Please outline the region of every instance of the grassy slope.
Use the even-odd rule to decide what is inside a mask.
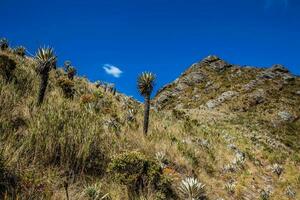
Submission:
[[[104,193],[109,193],[112,199],[128,199],[123,187],[111,181],[110,176],[106,171],[106,166],[112,157],[120,152],[136,150],[142,152],[150,157],[154,157],[157,152],[165,151],[169,165],[163,172],[171,178],[174,189],[184,176],[197,176],[200,181],[206,184],[206,192],[209,199],[240,199],[245,196],[251,199],[259,199],[260,190],[265,189],[269,186],[273,187],[271,199],[287,199],[285,193],[286,187],[290,185],[297,193],[296,198],[300,198],[300,155],[296,146],[299,142],[298,137],[294,132],[298,130],[299,124],[282,125],[277,129],[271,130],[260,121],[269,115],[262,115],[258,112],[260,108],[243,113],[228,112],[235,103],[223,105],[218,110],[196,109],[205,101],[218,95],[220,91],[216,91],[214,96],[212,91],[194,106],[195,101],[190,102],[190,109],[179,111],[166,110],[162,112],[151,112],[150,133],[148,137],[142,136],[142,106],[120,94],[114,96],[101,88],[97,88],[86,79],[75,77],[76,94],[73,100],[64,98],[61,90],[57,84],[57,77],[63,73],[52,71],[50,77],[50,82],[46,95],[45,103],[39,108],[35,106],[39,80],[34,70],[36,64],[29,58],[24,59],[9,53],[5,53],[18,62],[18,66],[14,73],[16,77],[12,83],[6,84],[0,77],[0,118],[1,148],[6,159],[6,165],[21,176],[20,185],[21,189],[20,198],[28,199],[30,197],[38,199],[42,196],[46,199],[62,199],[66,197],[62,184],[69,169],[73,169],[76,175],[74,180],[70,187],[70,199],[85,199],[83,195],[86,187],[100,182],[100,190]],[[257,141],[253,134],[264,136],[268,138],[273,132],[284,140],[290,140],[297,143],[288,149],[275,149],[270,147],[267,142]],[[229,145],[235,145],[238,150],[246,154],[246,160],[243,168],[233,172],[224,172],[223,167],[232,162],[235,157],[236,153]],[[270,166],[275,163],[280,163],[284,168],[284,173],[279,177],[271,172]],[[224,185],[232,180],[236,181],[235,194],[229,194]],[[136,109],[135,121],[129,122],[126,118],[128,109]],[[88,103],[83,103],[83,99],[90,95],[94,96]],[[224,80],[220,76],[215,82],[222,83]],[[190,94],[186,93],[186,102]],[[212,78],[217,76],[210,72]],[[206,145],[200,143],[207,140]],[[286,89],[291,90],[293,85]]]

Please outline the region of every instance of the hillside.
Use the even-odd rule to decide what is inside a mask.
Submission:
[[[0,170],[0,197],[11,199],[66,199],[66,190],[70,199],[183,199],[178,188],[182,180],[188,177],[195,177],[206,187],[200,199],[224,200],[235,199],[287,199],[300,199],[300,78],[292,75],[282,65],[275,65],[270,68],[260,68],[232,65],[214,56],[210,56],[188,68],[178,79],[159,90],[154,99],[150,117],[149,136],[142,135],[143,105],[124,94],[112,92],[104,86],[93,83],[84,78],[75,76],[74,80],[68,80],[65,72],[60,68],[51,70],[44,103],[40,106],[36,105],[39,82],[39,77],[35,71],[37,64],[33,58],[21,56],[10,50],[0,51],[0,56],[5,56],[17,63],[8,82],[2,74],[0,78],[0,145],[1,149]],[[137,190],[139,195],[132,197],[131,190]],[[68,96],[70,90],[64,88],[71,88],[72,97]]]

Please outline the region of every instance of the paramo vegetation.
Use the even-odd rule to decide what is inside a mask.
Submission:
[[[117,91],[115,85],[99,81],[93,83],[85,78],[76,76],[77,71],[70,61],[66,61],[64,66],[57,66],[57,59],[54,49],[47,47],[39,48],[34,57],[26,55],[26,48],[22,46],[11,48],[7,39],[0,39],[0,199],[99,199],[130,200],[187,199],[191,200],[218,199],[283,199],[300,199],[300,149],[299,132],[300,78],[293,76],[289,77],[282,67],[272,71],[264,69],[230,66],[217,57],[209,57],[191,67],[177,80],[161,89],[154,99],[150,99],[157,76],[150,72],[142,72],[137,79],[137,89],[145,99],[144,105],[132,98]],[[264,71],[264,77],[255,76]]]

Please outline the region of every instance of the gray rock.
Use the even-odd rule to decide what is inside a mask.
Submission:
[[[219,106],[218,102],[217,102],[213,100],[209,100],[206,104],[206,106],[210,109],[212,109],[215,108],[218,104]]]
[[[279,64],[276,64],[274,65],[270,68],[267,70],[274,72],[285,73],[289,73],[289,70],[285,67],[284,66]]]
[[[243,88],[245,91],[249,91],[253,89],[254,89],[254,88],[258,83],[260,81],[256,80],[251,80],[251,81],[243,86]]]
[[[209,56],[203,59],[203,62],[209,63],[214,62],[218,60],[219,60],[221,59],[214,55],[209,55]]]
[[[210,63],[209,66],[215,70],[219,71],[223,71],[228,68],[232,66],[233,65],[229,64],[226,62],[222,60],[217,60],[217,61]]]
[[[217,71],[223,71],[228,68],[232,66],[233,65],[229,64],[223,60],[222,60],[218,57],[214,55],[211,55],[209,56],[205,58],[204,58],[202,62],[209,65],[211,68]]]
[[[295,94],[300,96],[300,90],[298,91],[296,91]]]
[[[190,73],[183,78],[182,81],[179,81],[187,85],[191,86],[195,84],[198,84],[202,82],[206,79],[206,76],[200,72],[192,72]]]
[[[235,91],[229,91],[222,93],[217,99],[208,101],[206,104],[206,105],[209,109],[216,108],[214,107],[218,106],[224,102],[230,100],[234,97],[239,95],[239,93]]]
[[[271,68],[264,70],[260,75],[259,73],[258,78],[268,79],[272,79],[277,78],[279,77],[283,79],[286,84],[295,79],[295,77],[289,73],[288,69],[286,68],[282,65],[276,64],[277,65],[273,65]]]
[[[278,113],[278,115],[283,121],[290,122],[294,120],[295,118],[292,114],[286,111],[282,111]]]
[[[262,89],[258,89],[258,90],[250,94],[249,94],[248,98],[249,96],[249,102],[251,106],[257,105],[262,103],[265,102],[265,91]]]

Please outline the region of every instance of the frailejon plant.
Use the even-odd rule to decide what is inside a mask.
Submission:
[[[5,80],[7,82],[11,81],[13,72],[15,70],[16,66],[16,62],[8,57],[9,56],[4,55],[0,55],[0,72]]]
[[[288,198],[293,199],[295,199],[296,195],[296,193],[290,185],[288,185],[285,191],[285,195],[286,194]]]
[[[109,194],[109,193],[104,194],[102,191],[101,184],[97,183],[94,183],[96,184],[86,186],[84,189],[84,196],[91,200],[105,200],[103,199],[107,200],[110,199]]]
[[[235,192],[236,184],[233,182],[229,182],[225,183],[225,187],[224,185],[226,192],[227,190],[228,194],[233,195]]]
[[[70,66],[67,71],[67,75],[70,80],[73,80],[75,75],[76,75],[77,71],[75,68],[76,67]]]
[[[157,161],[158,161],[161,167],[161,168],[165,168],[166,166],[167,160],[166,153],[163,151],[158,151],[160,152],[156,152],[155,157]]]
[[[272,172],[276,174],[278,175],[276,176],[280,176],[281,175],[283,171],[283,167],[280,165],[276,163],[272,166]]]
[[[143,132],[146,136],[148,132],[149,121],[150,107],[150,97],[154,87],[155,77],[155,76],[153,73],[149,72],[144,72],[140,75],[139,76],[137,82],[138,89],[140,93],[144,98],[145,99],[144,106],[144,121]]]
[[[26,48],[22,46],[17,46],[19,47],[14,48],[13,52],[17,55],[22,56],[20,57],[24,57],[26,53]]]
[[[75,67],[73,66],[72,65],[71,61],[68,60],[64,62],[64,69],[67,74],[67,77],[71,80],[73,80],[75,75],[76,75],[77,71]]]
[[[9,43],[7,39],[5,38],[1,38],[0,41],[0,48],[2,51],[8,49],[9,45]]]
[[[200,200],[205,198],[205,184],[203,184],[200,182],[195,178],[191,177],[188,177],[181,181],[179,188],[178,186],[178,188],[181,198],[185,200]]]
[[[261,190],[260,195],[260,199],[263,200],[269,200],[270,196],[270,191],[268,190],[263,190],[265,189]]]
[[[37,52],[35,57],[37,62],[37,73],[39,74],[41,83],[40,84],[38,97],[37,104],[40,105],[43,103],[44,98],[47,86],[48,85],[49,73],[52,68],[56,68],[56,64],[57,58],[54,53],[54,51],[52,48],[46,47],[48,48],[39,48]]]

